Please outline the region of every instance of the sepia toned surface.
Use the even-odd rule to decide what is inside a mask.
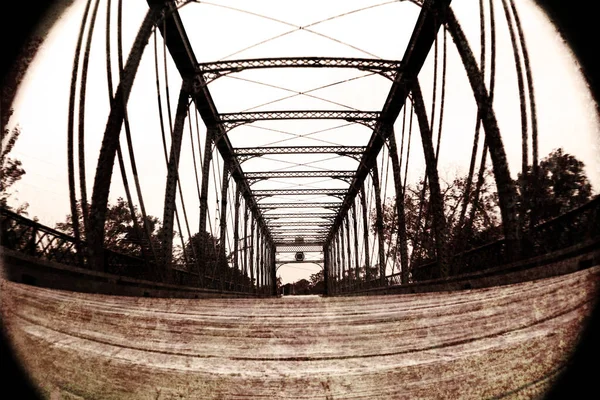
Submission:
[[[167,299],[106,296],[45,289],[2,281],[2,306],[3,320],[23,362],[47,398],[166,399],[185,398],[371,399],[407,398],[535,398],[543,394],[563,367],[592,309],[600,266],[568,275],[493,288],[457,292],[342,298],[323,298],[315,296],[298,296],[275,299]]]

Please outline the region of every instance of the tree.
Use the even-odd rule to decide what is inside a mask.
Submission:
[[[488,169],[483,172],[483,178],[478,194],[476,185],[472,184],[468,196],[467,207],[461,222],[461,214],[466,194],[467,182],[467,176],[457,177],[450,182],[440,180],[447,230],[446,235],[453,249],[466,249],[480,246],[501,237],[501,219],[499,209],[497,192],[492,171]],[[422,191],[425,183],[423,178],[416,184],[407,185],[404,200],[406,231],[411,262],[416,265],[432,261],[436,258],[436,253],[433,228],[433,221],[428,190]],[[397,222],[395,199],[388,199],[383,205],[384,238],[388,246],[386,257],[396,257],[399,263],[400,251],[396,248]],[[375,221],[375,214],[372,210],[372,220]],[[375,232],[375,224],[370,227]]]
[[[186,243],[184,248],[184,252],[174,258],[174,263],[185,265],[185,268],[189,270],[198,271],[204,279],[208,278],[211,282],[205,282],[205,286],[210,286],[216,288],[223,282],[223,289],[228,290],[235,290],[235,285],[240,285],[244,288],[254,287],[254,282],[239,269],[231,266],[234,253],[227,254],[223,257],[220,241],[207,232],[199,232],[192,236]]]
[[[119,197],[116,204],[109,204],[106,211],[105,234],[104,247],[122,254],[138,257],[142,256],[142,247],[149,249],[150,245],[144,231],[144,217],[138,212],[137,207],[134,207],[135,219],[135,224],[132,217],[130,208],[127,201]],[[160,236],[161,224],[158,218],[147,214],[146,223],[150,232],[150,240],[152,245],[157,252],[160,248]],[[65,222],[60,222],[56,224],[56,229],[60,230],[70,235],[74,235],[72,215],[68,214]],[[79,201],[77,205],[80,234],[81,239],[85,240],[84,222],[82,209]]]
[[[8,200],[11,195],[10,189],[16,182],[20,180],[25,173],[21,161],[8,157],[22,131],[18,125],[11,130],[7,127],[9,120],[13,113],[12,103],[16,95],[18,87],[22,81],[29,66],[42,42],[41,38],[32,38],[24,46],[2,83],[2,93],[0,99],[0,118],[1,132],[0,141],[1,145],[0,152],[0,206],[8,209],[12,209],[8,204]],[[25,214],[28,204],[24,203],[18,207],[15,211],[20,214]]]
[[[320,271],[314,274],[311,274],[310,279],[309,277],[310,283],[310,293],[313,294],[324,294],[325,290],[324,277],[324,271],[322,268]]]
[[[592,196],[592,187],[584,171],[585,164],[572,155],[565,152],[560,148],[554,150],[546,157],[540,161],[537,180],[534,177],[532,167],[528,168],[524,185],[519,186],[519,208],[523,222],[533,218],[535,222],[543,222],[558,216],[591,200]],[[517,182],[521,182],[523,174],[519,174]]]

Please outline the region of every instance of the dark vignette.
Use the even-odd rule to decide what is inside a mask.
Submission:
[[[597,105],[600,99],[600,67],[596,40],[600,35],[596,26],[600,21],[586,0],[535,0],[547,13],[578,59]],[[547,399],[588,398],[597,398],[600,391],[596,381],[600,376],[600,299],[597,299],[593,317],[582,335],[581,340],[565,372],[561,374],[556,384],[548,394]],[[3,20],[0,24],[1,51],[0,62],[0,72],[3,80],[21,47],[30,34],[41,24],[48,26],[44,18],[49,11],[57,12],[56,2],[61,5],[70,4],[70,0],[35,0],[34,2],[22,1],[10,1],[3,5]],[[0,320],[0,383],[1,393],[11,398],[28,399],[35,399],[39,397],[29,381],[27,375],[20,366],[14,356]]]

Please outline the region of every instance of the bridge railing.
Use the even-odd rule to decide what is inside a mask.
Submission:
[[[1,229],[0,245],[6,248],[34,256],[41,257],[53,261],[68,265],[75,265],[80,266],[75,251],[75,239],[64,233],[45,226],[6,209],[0,207]]]
[[[521,257],[515,261],[524,260],[566,248],[595,239],[600,237],[600,195],[591,201],[577,208],[571,210],[559,216],[539,224],[532,229],[526,229],[523,233]],[[456,254],[451,259],[453,267],[451,275],[464,274],[478,272],[508,264],[509,263],[505,239],[499,239],[491,243]],[[415,266],[410,271],[411,281],[416,282],[440,278],[438,265],[436,260],[432,260]],[[377,278],[369,281],[360,283],[361,290],[382,287],[381,279]],[[401,272],[386,276],[385,284],[388,286],[401,284]]]
[[[85,256],[80,259],[77,255],[75,238],[63,232],[50,228],[30,219],[4,208],[0,208],[0,222],[1,228],[0,245],[8,249],[62,264],[86,269],[90,269]],[[181,285],[218,290],[253,292],[254,285],[249,278],[243,280],[238,272],[237,276],[232,273],[222,278],[211,276],[205,272],[200,280],[200,274],[194,270],[195,264],[188,265],[181,263],[173,265],[172,283]],[[141,257],[120,253],[111,249],[104,249],[104,272],[120,276],[155,281],[165,281],[156,273],[157,269],[155,265]],[[87,244],[84,240],[79,242],[84,256],[87,251]]]

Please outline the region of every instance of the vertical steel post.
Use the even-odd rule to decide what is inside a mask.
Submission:
[[[360,271],[359,258],[359,245],[357,228],[358,222],[357,224],[356,202],[356,198],[352,205],[353,226],[354,234],[354,245],[355,267],[355,288],[357,290],[360,277],[359,275]]]
[[[256,226],[256,286],[259,291],[259,294],[262,289],[262,278],[260,268],[260,240],[261,242],[260,228],[257,221]]]
[[[336,293],[340,293],[341,291],[341,256],[342,252],[340,250],[340,233],[339,228],[336,234],[336,288]]]
[[[369,282],[371,278],[370,271],[370,265],[369,242],[369,226],[367,214],[367,206],[365,189],[363,181],[360,190],[361,206],[362,210],[363,226],[363,235],[365,254],[365,282]]]
[[[255,285],[254,278],[255,280],[254,269],[254,236],[255,227],[256,223],[254,219],[254,215],[252,213],[251,225],[250,242],[249,263],[250,271],[250,275],[252,291],[254,293],[256,293],[256,289],[257,285]]]
[[[210,253],[207,247],[211,244],[207,241],[208,237],[206,229],[208,210],[208,199],[209,183],[210,169],[212,157],[212,145],[216,136],[216,129],[207,129],[204,152],[202,171],[200,206],[199,224],[200,250],[198,255],[200,262],[200,266],[203,271],[207,271],[207,252]],[[214,275],[212,279],[214,280]]]
[[[340,252],[341,257],[340,272],[340,288],[343,292],[344,291],[345,283],[346,283],[345,278],[345,272],[346,266],[345,253],[344,230],[344,226],[343,221],[340,225],[339,230],[340,246],[341,254]]]
[[[219,261],[218,269],[221,286],[221,290],[224,290],[224,279],[226,276],[228,269],[226,254],[226,241],[227,219],[227,196],[229,180],[229,170],[230,164],[229,160],[224,160],[222,180],[221,196],[220,223],[220,235],[219,240],[220,244]]]
[[[408,253],[405,215],[404,204],[404,196],[401,175],[401,167],[399,161],[395,135],[395,133],[392,126],[388,128],[392,130],[388,140],[389,152],[392,161],[392,165],[396,195],[395,200],[397,219],[397,226],[396,249],[400,252],[401,274],[401,284],[408,284]],[[395,264],[397,260],[393,260]]]
[[[248,273],[248,232],[247,227],[248,229],[248,223],[249,211],[247,206],[245,203],[244,218],[244,234],[243,257],[243,278],[245,282],[249,276]],[[247,291],[250,291],[250,285],[248,285]]]
[[[172,133],[170,154],[168,161],[163,214],[162,247],[162,267],[169,282],[172,278],[172,256],[174,216],[176,207],[176,196],[178,180],[178,171],[184,125],[187,114],[188,106],[188,99],[191,88],[189,80],[184,79],[182,83],[177,105],[175,121]]]
[[[502,217],[504,234],[506,242],[506,247],[510,259],[516,258],[520,253],[520,242],[521,234],[516,210],[517,190],[511,177],[505,152],[500,132],[494,112],[492,102],[485,86],[483,74],[479,68],[466,38],[451,8],[446,11],[447,28],[455,44],[464,66],[476,100],[492,161],[498,194],[498,199]]]
[[[122,74],[121,80],[117,88],[105,129],[97,165],[90,210],[88,229],[86,232],[91,268],[100,271],[104,269],[104,256],[103,252],[105,223],[109,192],[116,153],[119,142],[120,131],[124,120],[125,112],[131,90],[145,46],[149,39],[156,19],[160,13],[161,9],[152,7],[147,12],[136,36]]]
[[[381,196],[381,191],[377,164],[375,163],[372,169],[372,175],[375,195],[376,207],[376,226],[378,238],[378,245],[379,273],[380,285],[383,286],[386,284],[385,259],[385,241],[383,233],[383,214]]]
[[[444,214],[444,204],[439,183],[436,155],[435,154],[432,139],[432,134],[428,120],[420,88],[418,81],[415,81],[412,92],[413,94],[413,101],[420,129],[423,149],[426,163],[426,171],[429,182],[430,190],[430,202],[432,209],[434,229],[438,266],[441,277],[448,277],[450,268],[448,254],[448,248],[446,232],[446,222]]]
[[[346,234],[347,252],[348,259],[347,270],[348,274],[347,285],[346,285],[348,290],[350,290],[351,286],[352,265],[351,258],[352,253],[351,252],[350,236],[349,221],[349,216],[347,213],[345,220],[345,226],[346,224],[345,230]]]
[[[325,297],[330,295],[329,289],[329,285],[330,263],[330,255],[329,253],[330,249],[329,245],[325,245],[324,247],[323,245],[323,254],[324,264],[323,269],[324,289],[324,293]]]
[[[272,296],[277,296],[279,294],[278,291],[277,278],[276,257],[276,247],[273,243],[271,246],[271,261],[270,259],[271,264],[270,266],[271,270],[272,292]]]
[[[234,228],[233,232],[234,248],[233,266],[234,286],[237,291],[239,285],[242,282],[240,269],[239,266],[239,232],[238,234],[239,226],[239,217],[240,199],[241,195],[239,185],[236,184],[235,200],[234,209]],[[239,290],[242,290],[240,285]]]

